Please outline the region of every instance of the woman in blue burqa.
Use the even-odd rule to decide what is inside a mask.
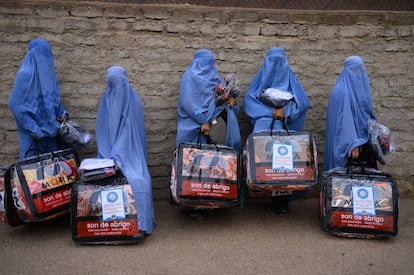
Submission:
[[[225,131],[224,144],[239,150],[241,149],[241,139],[237,115],[239,108],[236,99],[228,94],[221,96],[216,96],[216,89],[221,82],[219,74],[215,66],[215,62],[213,54],[210,50],[204,49],[199,49],[196,52],[192,61],[183,75],[180,84],[180,91],[178,105],[177,134],[176,141],[176,147],[182,143],[218,143],[210,140],[210,134],[212,127],[212,122],[221,116],[225,122]],[[202,210],[185,209],[185,211],[190,217],[200,219],[211,211],[200,209]]]
[[[96,139],[98,151],[98,158],[111,158],[116,160],[120,166],[122,173],[127,179],[132,188],[137,207],[139,229],[146,234],[152,234],[154,228],[156,224],[153,205],[152,187],[151,178],[147,165],[147,144],[143,110],[140,98],[130,84],[127,77],[124,67],[112,66],[107,71],[106,89],[101,99],[98,111],[96,125]]]
[[[66,148],[59,140],[57,136],[60,124],[64,120],[69,118],[68,113],[61,102],[59,84],[56,75],[52,51],[48,42],[42,39],[33,39],[28,46],[28,51],[16,75],[13,89],[8,103],[17,125],[20,150],[19,155],[19,159],[23,159],[40,153],[44,153]]]
[[[289,130],[297,131],[301,130],[305,120],[307,111],[309,107],[309,100],[301,84],[289,66],[284,49],[279,47],[275,47],[268,50],[263,65],[252,81],[246,93],[244,100],[244,110],[250,120],[253,133],[269,130],[286,130],[285,127]],[[265,104],[261,100],[261,93],[269,88],[272,88],[291,93],[293,97],[292,101],[280,108],[273,108]],[[288,210],[288,203],[295,197],[289,196],[281,196],[272,198],[272,205],[280,215],[286,214]]]
[[[356,159],[368,167],[377,169],[377,163],[368,143],[368,121],[371,119],[375,120],[371,98],[370,85],[366,69],[362,58],[358,56],[350,56],[345,59],[344,63],[344,67],[335,84],[331,92],[328,103],[326,122],[325,149],[324,150],[324,170],[326,171],[336,167],[346,167],[349,158]]]
[[[180,84],[180,91],[178,105],[177,134],[176,141],[176,146],[184,142],[197,143],[209,143],[209,135],[211,128],[211,123],[220,116],[223,116],[226,123],[225,145],[241,150],[241,139],[237,115],[239,108],[235,98],[227,95],[216,97],[216,89],[220,82],[220,76],[215,66],[215,62],[213,54],[210,50],[200,49],[194,54],[194,58],[183,75]]]

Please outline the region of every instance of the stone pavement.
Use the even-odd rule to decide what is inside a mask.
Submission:
[[[184,215],[180,209],[170,205],[167,201],[155,201],[155,208],[158,224],[152,236],[137,244],[129,245],[79,245],[72,241],[70,223],[68,217],[39,224],[26,225],[14,228],[0,223],[0,274],[194,274],[413,274],[414,266],[414,199],[400,199],[399,232],[395,238],[383,240],[350,239],[332,236],[320,229],[318,217],[318,200],[314,197],[292,202],[290,214],[282,218],[267,208],[267,200],[248,200],[244,208],[223,209],[202,220],[194,220]]]

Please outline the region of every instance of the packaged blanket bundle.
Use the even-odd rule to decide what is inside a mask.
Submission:
[[[20,161],[15,164],[11,172],[11,187],[13,200],[19,216],[22,221],[27,223],[44,221],[64,215],[69,213],[72,185],[78,178],[78,157],[75,151],[71,149],[66,149],[38,155]]]
[[[335,168],[325,172],[323,175],[322,184],[320,192],[320,216],[322,229],[336,236],[355,238],[388,238],[396,236],[398,231],[398,194],[397,185],[391,176],[378,170],[358,167],[352,167],[352,169],[346,168]]]
[[[218,208],[235,206],[239,204],[240,159],[239,152],[235,149],[224,145],[204,144],[182,143],[176,149],[174,153],[171,177],[170,189],[173,202],[177,205],[192,208]]]
[[[284,195],[288,195],[295,191],[300,191],[307,190],[317,183],[317,156],[315,143],[311,133],[304,131],[297,132],[285,131],[265,131],[252,134],[247,139],[244,155],[246,174],[246,181],[248,193],[252,197],[268,197]]]
[[[90,158],[86,158],[82,160],[82,161],[79,167],[80,179],[86,182],[90,181],[94,181],[106,178],[120,173],[120,169],[118,163],[113,159],[106,159]]]
[[[81,179],[74,184],[72,192],[71,205],[72,237],[75,242],[83,244],[120,244],[135,243],[144,238],[144,233],[139,230],[138,225],[137,208],[136,203],[131,186],[128,181],[116,167],[118,167],[112,159],[88,159],[81,163]]]

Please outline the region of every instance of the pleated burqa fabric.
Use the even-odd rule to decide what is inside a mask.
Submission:
[[[324,158],[324,171],[337,167],[345,167],[348,159],[348,154],[352,149],[368,142],[368,119],[376,119],[373,110],[370,88],[370,85],[366,69],[362,58],[358,56],[350,56],[344,60],[344,67],[337,80],[331,92],[328,103],[326,122],[326,128]]]
[[[64,148],[56,137],[57,136],[60,124],[58,118],[64,117],[68,118],[68,114],[61,102],[59,84],[56,75],[52,51],[48,41],[41,39],[34,39],[29,44],[27,53],[16,75],[14,86],[9,99],[9,107],[15,119],[18,130],[20,151],[19,156],[20,159],[42,153],[49,152]],[[34,150],[35,142],[38,150]]]
[[[225,145],[238,149],[241,149],[241,138],[237,115],[239,108],[237,104],[233,109],[226,103],[220,106],[215,106],[215,98],[216,88],[220,81],[220,77],[215,65],[214,57],[211,51],[206,49],[200,49],[194,54],[194,58],[191,63],[187,68],[180,81],[180,91],[178,105],[177,134],[176,145],[186,142],[196,143],[198,142],[207,143],[207,137],[200,134],[200,128],[202,124],[211,122],[215,119],[225,110],[227,115],[226,122],[226,134]]]
[[[152,234],[156,223],[153,206],[152,183],[147,164],[147,151],[146,130],[144,120],[144,114],[140,98],[132,87],[129,82],[124,68],[117,66],[113,66],[108,69],[107,76],[106,89],[101,99],[98,112],[96,124],[96,138],[98,150],[98,158],[111,158],[116,160],[120,165],[121,170],[131,186],[137,204],[139,229],[147,234]]]
[[[262,91],[271,88],[277,89],[291,93],[294,97],[294,102],[284,106],[285,122],[288,129],[297,131],[301,129],[304,123],[309,105],[309,100],[301,84],[291,69],[288,63],[285,52],[283,48],[274,47],[268,50],[262,66],[250,84],[244,99],[244,110],[251,122],[253,133],[271,129],[273,122],[273,108],[266,105],[260,101],[260,95]],[[280,129],[283,125],[279,122],[273,124],[275,130]]]

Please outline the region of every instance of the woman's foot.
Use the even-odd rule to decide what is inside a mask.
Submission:
[[[184,212],[187,216],[195,220],[201,220],[205,218],[206,216],[206,211],[199,209],[188,209],[184,210]]]
[[[272,208],[275,209],[277,214],[281,216],[286,216],[289,210],[289,196],[279,196],[277,197],[273,197],[272,200]]]
[[[287,215],[289,208],[289,207],[288,203],[283,203],[281,204],[280,204],[276,211],[277,211],[277,214],[281,216],[283,216]]]

